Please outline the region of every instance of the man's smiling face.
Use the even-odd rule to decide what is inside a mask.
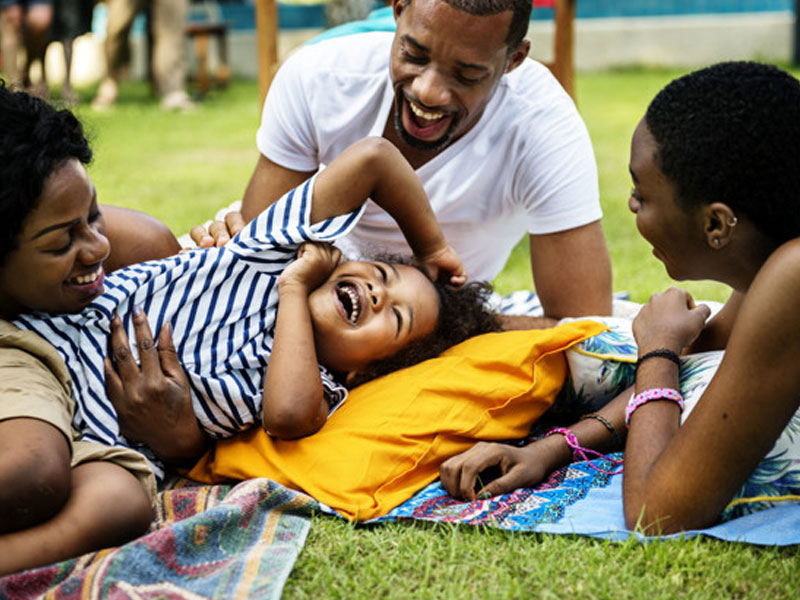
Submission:
[[[395,125],[402,140],[416,149],[437,152],[469,131],[481,117],[502,75],[518,65],[526,56],[515,50],[510,59],[506,39],[512,19],[512,11],[482,16],[473,15],[453,7],[442,0],[412,0],[403,7],[403,0],[396,0],[394,6],[397,28],[392,47],[391,73],[395,94]]]

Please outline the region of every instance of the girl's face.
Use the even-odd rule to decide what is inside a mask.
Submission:
[[[102,233],[103,223],[97,204],[95,190],[83,165],[76,159],[69,159],[46,179],[37,207],[24,220],[17,242],[18,248],[9,254],[0,269],[0,316],[7,318],[32,310],[51,312],[78,312],[103,291],[103,262],[110,253],[109,242]]]
[[[413,341],[426,337],[434,331],[439,317],[439,298],[434,286],[426,276],[413,267],[376,262],[342,262],[324,283],[310,294],[309,303],[318,361],[335,372],[360,372],[373,361],[391,357]]]
[[[676,280],[706,278],[704,257],[708,255],[708,246],[703,227],[704,215],[701,209],[687,211],[678,203],[675,186],[661,171],[655,161],[657,145],[643,118],[633,134],[629,167],[634,187],[628,202],[629,208],[636,216],[636,225],[641,235],[653,246],[653,255],[663,263],[669,275]]]

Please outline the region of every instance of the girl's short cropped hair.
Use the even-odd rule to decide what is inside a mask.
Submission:
[[[800,234],[800,82],[791,75],[771,65],[742,61],[721,63],[688,74],[671,82],[653,99],[645,116],[645,122],[658,147],[655,160],[666,177],[676,185],[678,199],[686,207],[722,201],[738,213],[745,215],[766,235],[778,245]]]
[[[501,330],[500,322],[497,315],[490,307],[489,300],[492,290],[490,283],[473,281],[456,288],[447,283],[438,281],[433,283],[439,297],[439,316],[435,330],[426,338],[413,342],[392,357],[372,362],[365,373],[359,373],[348,382],[348,387],[354,387],[373,379],[437,356],[449,348],[474,336]],[[383,256],[381,260],[394,263],[413,264],[408,261],[394,257],[387,259]]]
[[[0,79],[0,183],[0,266],[8,254],[16,249],[17,240],[25,219],[35,208],[47,178],[69,159],[74,158],[86,165],[92,160],[92,153],[80,122],[70,111],[56,109],[41,99],[20,91],[13,91]]]

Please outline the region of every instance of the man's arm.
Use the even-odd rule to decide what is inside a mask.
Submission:
[[[105,224],[104,232],[110,243],[111,252],[104,264],[105,271],[110,272],[131,264],[174,255],[180,251],[180,246],[175,237],[166,225],[151,215],[135,210],[114,206],[102,205],[101,211]]]
[[[289,191],[308,179],[314,172],[307,172],[295,171],[278,165],[263,155],[259,155],[258,161],[247,187],[243,198],[241,213],[247,223]]]
[[[531,266],[535,288],[543,306],[545,317],[557,318],[595,315],[610,315],[612,308],[612,285],[611,264],[600,220],[583,226],[551,234],[530,235]]]

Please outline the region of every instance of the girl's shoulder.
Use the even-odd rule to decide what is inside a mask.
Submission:
[[[769,256],[759,271],[751,286],[750,291],[756,291],[785,294],[800,290],[800,238],[796,238],[781,245]]]

